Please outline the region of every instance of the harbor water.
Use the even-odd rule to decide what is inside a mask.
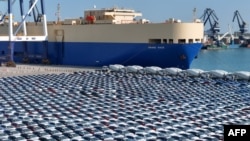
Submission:
[[[225,49],[204,50],[201,50],[198,55],[197,58],[192,63],[190,68],[196,68],[201,69],[207,71],[220,69],[218,70],[224,70],[229,72],[244,71],[249,71],[250,73],[250,48],[239,48],[236,46],[230,46],[229,48]]]

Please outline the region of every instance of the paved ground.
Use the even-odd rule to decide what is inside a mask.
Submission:
[[[100,68],[81,67],[71,66],[56,66],[50,65],[52,66],[38,65],[31,65],[21,64],[17,64],[17,66],[15,67],[11,67],[1,66],[0,69],[0,78],[3,77],[20,76],[29,75],[46,74],[54,74],[67,73],[71,73],[81,71],[93,71]]]

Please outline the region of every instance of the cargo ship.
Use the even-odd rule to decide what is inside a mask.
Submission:
[[[131,65],[139,65],[144,67],[148,66],[171,67],[177,67],[183,69],[188,69],[193,60],[197,55],[201,48],[204,34],[203,24],[198,20],[190,22],[183,22],[177,19],[171,18],[160,23],[153,23],[145,19],[137,19],[143,15],[135,10],[113,7],[115,8],[96,9],[92,9],[84,11],[84,17],[53,21],[46,21],[47,36],[45,41],[36,41],[38,35],[44,31],[44,26],[38,22],[25,22],[25,27],[27,31],[19,30],[13,38],[14,47],[13,52],[13,58],[15,62],[36,63],[40,63],[44,55],[50,64],[77,66],[98,67],[114,64]],[[8,55],[9,37],[8,19],[5,19],[0,27],[0,57],[3,58]],[[19,22],[12,22],[14,32],[18,28]]]

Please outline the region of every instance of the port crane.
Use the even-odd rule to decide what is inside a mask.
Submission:
[[[204,12],[200,19],[203,19],[204,25],[205,26],[208,22],[210,26],[210,28],[207,32],[206,30],[206,33],[213,41],[218,41],[218,32],[220,32],[220,29],[218,20],[219,20],[215,13],[215,11],[210,8],[206,8],[204,11]]]
[[[7,14],[7,12],[3,14],[1,10],[0,12],[0,24],[3,24],[5,18]],[[1,3],[1,1],[4,2],[8,0],[0,0]]]
[[[240,34],[239,39],[244,41],[245,40],[244,35],[248,30],[247,24],[243,19],[240,14],[238,10],[237,9],[234,13],[233,20],[232,21],[234,22],[236,18],[237,20],[240,32]]]
[[[6,57],[7,62],[7,66],[15,66],[14,57],[14,46],[16,42],[22,42],[24,50],[23,55],[24,58],[31,58],[34,56],[41,59],[46,62],[48,61],[47,57],[48,51],[48,43],[47,22],[45,13],[44,8],[44,0],[29,0],[29,8],[27,12],[28,13],[24,13],[24,4],[25,4],[24,0],[19,0],[19,1],[21,20],[15,29],[14,31],[13,25],[14,26],[12,9],[17,0],[0,0],[1,1],[7,1],[8,10],[7,11],[4,15],[8,16],[8,22],[7,20],[9,30],[8,35],[2,36],[0,36],[0,41],[8,41],[9,43],[8,49],[8,53]],[[34,20],[37,24],[37,22],[41,22],[43,25],[43,33],[40,34],[42,35],[32,36],[28,35],[26,25],[26,21],[27,17],[32,15],[33,13]],[[43,42],[44,52],[42,55],[32,55],[28,54],[28,51],[27,42]],[[37,6],[38,5],[38,1],[40,1],[40,9],[42,12],[40,13]],[[20,32],[22,28],[22,35],[16,35]]]
[[[38,7],[37,6],[36,4],[32,10],[34,20],[36,23],[41,22],[42,22],[42,20],[43,14],[40,13],[42,12],[40,12]],[[36,0],[30,0],[29,3],[29,8],[33,7],[31,6],[34,5],[35,1]],[[43,10],[43,9],[44,8],[40,9]]]
[[[3,24],[3,22],[6,16],[4,13],[3,15],[1,11],[0,13],[0,24]]]

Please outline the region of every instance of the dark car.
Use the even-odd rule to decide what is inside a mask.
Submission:
[[[78,130],[76,131],[75,132],[75,133],[81,136],[83,136],[87,134],[90,134],[86,131],[82,130]]]
[[[82,129],[82,127],[75,125],[68,125],[67,127],[72,130],[75,130]]]
[[[16,136],[21,135],[21,133],[15,130],[7,130],[4,132],[10,136]]]
[[[17,128],[17,132],[18,130],[21,134],[28,133],[32,133],[32,131],[30,129],[26,128]]]
[[[26,138],[18,136],[10,136],[8,139],[12,141],[26,141]]]
[[[94,128],[88,127],[83,129],[89,132],[89,133],[94,134],[94,130],[95,132]]]
[[[34,131],[36,132],[32,132],[39,137],[46,137],[44,136],[48,137],[46,136],[52,136],[48,133],[43,131]]]
[[[52,137],[58,141],[70,141],[70,139],[63,135],[52,135]]]
[[[40,137],[39,140],[42,141],[56,141],[58,140],[51,138],[53,137]]]
[[[25,133],[23,134],[21,134],[21,136],[27,139],[32,140],[38,140],[39,138],[39,137],[33,134],[26,133],[28,134]]]
[[[55,129],[59,131],[65,133],[63,132],[67,132],[72,131],[72,130],[66,127],[62,126],[60,127],[56,127]]]
[[[100,131],[98,132],[96,132],[95,131],[94,136],[101,140],[105,139],[104,138],[104,133]]]
[[[41,123],[39,124],[38,125],[38,126],[44,129],[45,129],[50,125],[46,123]]]
[[[65,136],[71,139],[77,138],[81,137],[81,136],[75,133],[69,132],[68,133],[64,133]]]
[[[166,140],[169,141],[179,141],[185,139],[181,136],[177,135],[173,135],[171,136]]]
[[[28,126],[29,129],[33,131],[43,131],[43,128],[42,128],[38,126]]]
[[[44,131],[50,134],[50,135],[61,134],[63,134],[59,131],[54,129],[47,129]]]
[[[19,128],[26,127],[26,125],[21,123],[12,123],[12,126],[16,127],[14,128]]]
[[[218,139],[214,137],[207,137],[209,136],[201,138],[207,141],[217,141]]]
[[[38,123],[36,123],[32,121],[23,121],[23,125],[24,124],[28,126],[36,125]]]

